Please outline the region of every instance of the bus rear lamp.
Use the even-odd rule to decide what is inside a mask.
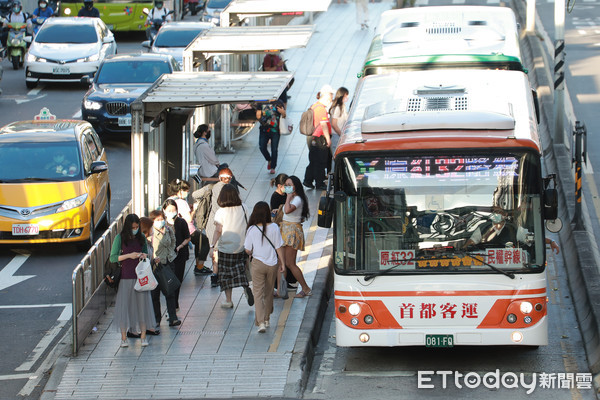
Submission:
[[[533,321],[532,320],[531,316],[525,316],[524,319],[525,324],[529,324]]]
[[[360,312],[360,308],[359,304],[355,303],[352,303],[348,308],[349,313],[354,316],[358,315]]]
[[[522,341],[523,339],[523,335],[521,332],[517,331],[513,332],[512,331],[511,337],[512,341],[516,343],[518,343]]]
[[[537,303],[535,306],[535,310],[538,311],[538,312],[543,310],[543,305],[541,303]]]
[[[507,317],[507,321],[512,324],[516,322],[517,320],[517,319],[516,315],[511,313]]]
[[[528,314],[532,312],[533,308],[532,304],[529,302],[525,301],[520,303],[520,311],[524,314]]]
[[[373,323],[374,319],[373,316],[369,315],[366,315],[364,318],[364,322],[369,325]]]
[[[352,322],[350,323],[354,326],[358,325],[359,321],[358,318],[354,317],[353,317],[350,322]]]
[[[367,343],[370,339],[369,335],[366,333],[361,333],[359,336],[359,340],[363,343]]]
[[[338,311],[342,314],[346,312],[347,310],[345,305],[341,305],[338,307]]]

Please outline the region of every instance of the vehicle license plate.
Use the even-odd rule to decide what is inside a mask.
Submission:
[[[118,125],[121,126],[131,126],[132,120],[132,118],[130,117],[119,117],[118,120]]]
[[[26,235],[38,235],[39,233],[39,225],[35,224],[13,224],[12,227],[12,232],[13,236]]]
[[[58,67],[54,67],[53,69],[53,73],[56,74],[62,75],[66,75],[70,74],[70,67],[66,66],[62,66]]]
[[[426,335],[426,347],[436,347],[440,348],[445,347],[453,347],[453,335]]]

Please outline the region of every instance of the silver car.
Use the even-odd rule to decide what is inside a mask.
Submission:
[[[183,69],[182,61],[184,49],[202,32],[211,28],[213,25],[208,22],[171,22],[162,26],[157,35],[153,44],[151,45],[149,39],[141,44],[152,53],[172,55]]]

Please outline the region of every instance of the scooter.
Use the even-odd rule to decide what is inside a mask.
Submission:
[[[12,63],[14,71],[23,66],[24,62],[24,59],[27,47],[26,35],[27,25],[26,23],[11,22],[8,25],[9,32],[8,33],[6,55]]]
[[[35,38],[35,36],[45,21],[46,21],[47,17],[43,17],[39,16],[35,18],[33,18],[31,19],[33,26],[33,35]]]
[[[153,19],[150,21],[150,25],[146,30],[146,35],[148,40],[150,40],[150,47],[153,44],[159,30],[165,22],[167,16],[172,14],[175,12],[172,10],[165,15],[158,18]]]

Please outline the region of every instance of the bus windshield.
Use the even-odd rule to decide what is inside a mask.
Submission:
[[[336,270],[341,273],[371,273],[387,270],[392,273],[439,272],[471,273],[476,272],[538,272],[543,268],[545,251],[542,220],[540,157],[527,152],[483,153],[466,154],[396,156],[392,155],[341,157],[336,161],[336,190],[342,190],[346,195],[337,196],[334,228],[336,232],[335,254]]]

